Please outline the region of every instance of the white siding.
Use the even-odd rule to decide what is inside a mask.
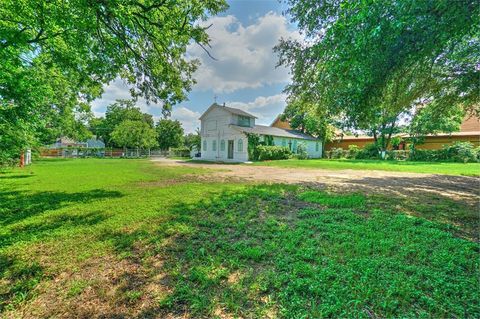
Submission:
[[[229,127],[229,124],[235,123],[236,119],[231,113],[220,108],[214,108],[201,120],[201,136],[202,142],[201,159],[206,160],[233,162],[243,162],[248,161],[248,155],[247,146],[248,144],[247,137],[242,133]],[[233,159],[228,159],[228,141],[233,139],[234,143]],[[243,143],[243,151],[238,151],[238,141],[241,139]],[[213,141],[216,141],[216,151],[213,151]],[[226,147],[222,150],[221,145],[223,139]],[[203,150],[204,140],[207,144],[207,149]]]
[[[211,109],[208,113],[204,115],[201,121],[201,159],[206,160],[230,162],[243,162],[248,161],[248,140],[245,134],[228,126],[231,124],[238,125],[238,116],[220,108],[222,107],[216,107]],[[321,141],[314,141],[299,139],[285,138],[273,136],[274,145],[281,146],[284,139],[287,148],[290,141],[293,149],[293,141],[296,140],[297,147],[301,143],[305,144],[307,148],[307,153],[310,158],[318,158],[322,156],[322,145]],[[234,141],[233,159],[228,159],[228,143],[229,139]],[[239,140],[242,140],[243,147],[241,151],[239,149]],[[250,125],[255,125],[254,119],[252,119]],[[222,148],[222,139],[226,147]],[[215,140],[216,150],[213,147]],[[318,142],[318,151],[315,149]],[[205,141],[207,147],[204,149]]]

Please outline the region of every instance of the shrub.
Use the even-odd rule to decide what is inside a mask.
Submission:
[[[410,154],[410,160],[417,161],[447,161],[467,163],[468,162],[479,162],[479,153],[478,151],[479,147],[475,148],[473,144],[469,142],[456,142],[450,145],[445,145],[439,150],[425,150],[419,149],[413,150]]]
[[[286,147],[276,146],[270,146],[260,145],[257,147],[258,153],[258,158],[260,161],[269,160],[274,160],[289,159],[292,154],[290,150]]]
[[[373,143],[369,143],[371,144],[366,144],[365,147],[358,152],[355,158],[358,159],[378,159],[379,157],[378,147]]]
[[[356,145],[349,145],[348,147],[348,151],[347,156],[348,158],[352,158],[352,159],[356,158],[359,152],[360,152],[360,148]]]
[[[394,160],[405,160],[409,159],[410,152],[406,150],[392,150],[394,151],[389,151],[387,154],[387,159]]]
[[[480,146],[479,146],[474,149],[474,150],[476,157],[476,161],[479,162],[480,162]]]
[[[308,158],[308,154],[306,146],[304,143],[300,143],[297,147],[297,158],[303,160]]]
[[[437,150],[428,150],[419,149],[412,151],[410,154],[409,159],[415,161],[435,161],[439,160],[439,151]]]
[[[346,156],[346,151],[341,148],[333,148],[331,151],[331,157],[332,159],[336,159],[345,158]]]
[[[468,162],[477,162],[477,155],[473,144],[469,142],[456,142],[452,145],[444,145],[439,155],[439,159],[450,161],[467,163]]]
[[[187,147],[179,147],[177,148],[170,148],[169,151],[169,156],[185,157],[189,157],[190,155],[190,149]]]

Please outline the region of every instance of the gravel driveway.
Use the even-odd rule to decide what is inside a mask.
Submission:
[[[400,196],[420,196],[424,194],[444,196],[452,199],[466,201],[473,205],[478,204],[480,192],[480,177],[424,174],[375,170],[339,170],[317,169],[287,168],[260,166],[245,164],[220,164],[198,163],[160,158],[152,160],[159,165],[196,167],[210,169],[214,171],[200,177],[208,180],[212,179],[221,180],[236,180],[256,182],[302,184],[340,190],[354,190],[367,193],[372,192],[390,193]]]

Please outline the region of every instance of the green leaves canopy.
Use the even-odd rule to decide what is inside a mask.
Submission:
[[[157,122],[156,129],[158,136],[158,144],[161,150],[167,150],[171,147],[179,147],[183,144],[184,140],[184,131],[179,120],[162,119]]]
[[[447,0],[384,0],[348,1],[326,0],[319,1],[305,0],[287,0],[289,7],[288,12],[307,38],[303,43],[284,39],[276,49],[280,54],[280,64],[291,66],[293,75],[293,83],[286,88],[292,99],[301,99],[309,101],[329,116],[343,118],[344,127],[369,131],[376,137],[381,134],[381,140],[387,140],[402,116],[407,115],[417,105],[433,107],[440,113],[452,104],[461,105],[464,109],[478,112],[480,86],[478,61],[480,61],[480,7],[476,0],[451,1]]]
[[[203,47],[208,46],[208,37],[204,29],[197,22],[227,8],[224,0],[137,0],[127,1],[113,0],[103,1],[81,0],[67,1],[1,0],[0,11],[0,127],[8,127],[8,131],[20,120],[29,122],[29,130],[22,130],[30,135],[32,142],[39,140],[42,130],[46,128],[57,128],[62,125],[62,118],[78,119],[80,113],[89,113],[89,102],[101,95],[103,85],[118,77],[130,84],[133,97],[142,96],[149,102],[161,103],[167,115],[172,105],[184,99],[193,82],[192,75],[198,62],[185,57],[186,46],[193,42]],[[0,134],[6,134],[7,130],[2,130]],[[70,119],[64,123],[73,123]]]
[[[123,147],[127,147],[144,148],[142,149],[151,148],[157,146],[157,140],[156,142],[157,135],[156,131],[146,123],[141,121],[125,120],[118,125],[114,130],[111,135],[111,139],[118,145]]]

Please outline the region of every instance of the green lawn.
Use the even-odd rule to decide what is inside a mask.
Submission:
[[[286,160],[260,162],[256,162],[255,165],[266,166],[273,166],[293,168],[329,169],[342,170],[346,169],[361,170],[377,170],[422,173],[431,174],[463,175],[468,176],[480,176],[480,163],[456,163],[424,162],[402,161],[363,160],[354,160],[340,159],[336,160],[322,159],[313,159],[305,160],[292,159]]]
[[[198,168],[160,167],[144,160],[87,159],[41,161],[28,168],[0,175],[0,317],[153,317],[258,317],[311,318],[334,317],[479,317],[479,245],[473,240],[476,228],[461,229],[463,224],[444,216],[440,220],[434,212],[443,209],[462,212],[461,216],[470,222],[477,215],[476,208],[439,196],[434,204],[406,214],[386,197],[353,193],[336,194],[298,186],[208,182],[195,176],[210,172]]]

